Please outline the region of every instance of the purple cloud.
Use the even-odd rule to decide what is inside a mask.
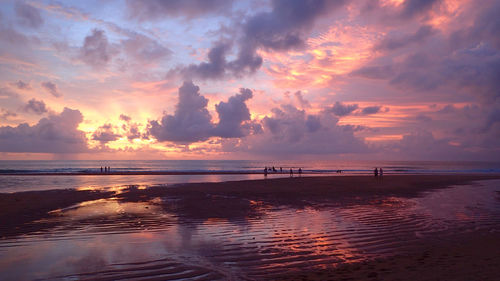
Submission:
[[[346,116],[357,110],[359,106],[356,104],[344,104],[340,102],[335,102],[335,104],[331,107],[325,109],[326,112],[330,112],[337,116]]]
[[[80,53],[79,55],[82,61],[94,68],[102,68],[111,60],[112,56],[112,52],[106,36],[104,31],[97,29],[93,29],[91,34],[85,37],[83,45],[80,49]]]
[[[108,142],[114,141],[120,138],[122,136],[120,135],[115,133],[112,124],[107,124],[100,126],[92,135],[92,140],[94,140],[98,141],[102,144],[104,144]]]
[[[12,83],[14,86],[21,90],[31,90],[31,87],[29,83],[26,83],[20,80],[14,83]]]
[[[37,8],[35,8],[32,6],[23,2],[20,1],[15,3],[15,11],[18,18],[21,24],[32,28],[37,28],[41,26],[44,22]]]
[[[49,111],[48,110],[48,109],[43,101],[39,100],[37,100],[33,98],[34,99],[29,100],[25,106],[24,105],[24,110],[28,112],[32,112],[39,115],[43,114]]]
[[[48,81],[44,82],[42,82],[41,85],[44,89],[48,91],[49,93],[55,97],[61,97],[62,95],[58,90],[58,88],[56,84],[52,82]]]
[[[51,115],[47,118],[43,118],[36,124],[31,126],[25,122],[15,127],[7,126],[0,127],[0,152],[21,152],[44,153],[76,153],[89,151],[87,145],[87,140],[83,131],[78,130],[78,125],[83,121],[83,117],[80,111],[64,108],[63,112],[57,115]]]
[[[250,121],[250,112],[245,102],[253,97],[252,90],[241,88],[240,93],[229,98],[227,102],[221,102],[215,106],[217,112],[219,117],[219,123],[215,127],[212,134],[216,136],[227,138],[238,137],[243,137],[249,133],[242,131],[250,129],[248,126],[242,126],[242,123],[246,121]]]

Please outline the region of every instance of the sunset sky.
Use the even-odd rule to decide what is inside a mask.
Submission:
[[[415,160],[499,160],[500,153],[500,1],[441,0],[265,1],[186,0],[150,1],[0,1],[0,159],[356,159]]]

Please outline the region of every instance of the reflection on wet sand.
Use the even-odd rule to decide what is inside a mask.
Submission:
[[[206,192],[172,191],[161,197],[162,190],[142,190],[134,188],[123,190],[108,197],[85,201],[52,211],[50,215],[32,223],[43,223],[51,227],[21,236],[4,237],[0,242],[0,276],[2,280],[46,278],[108,280],[153,277],[163,280],[191,279],[202,280],[257,280],[279,278],[287,274],[330,269],[349,263],[358,263],[369,259],[385,257],[410,250],[426,238],[444,237],[461,232],[482,231],[500,231],[500,208],[497,193],[500,181],[486,181],[479,184],[429,191],[417,197],[391,193],[368,197],[362,200],[344,200],[340,203],[327,204],[322,200],[310,197],[306,201],[279,201],[267,196],[249,198],[235,191],[230,195],[215,189]]]

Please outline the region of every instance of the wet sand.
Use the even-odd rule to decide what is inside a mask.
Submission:
[[[0,194],[0,243],[16,237],[44,235],[67,237],[78,236],[67,232],[76,230],[93,239],[100,233],[147,233],[152,241],[180,240],[182,247],[197,251],[196,258],[202,257],[206,264],[179,262],[178,257],[187,255],[184,249],[181,256],[169,256],[165,259],[143,259],[116,266],[110,264],[83,270],[68,270],[68,278],[113,280],[121,278],[156,277],[164,280],[175,279],[177,275],[192,278],[247,280],[476,280],[493,280],[498,276],[500,225],[498,216],[487,216],[480,209],[474,210],[464,222],[430,217],[414,206],[413,198],[420,198],[454,186],[466,185],[479,180],[500,179],[500,175],[396,175],[378,179],[368,176],[317,177],[288,178],[150,187],[144,190],[133,186],[115,191],[98,190],[94,191],[60,190]],[[103,211],[118,207],[126,210],[111,215]],[[172,226],[187,228],[179,233],[168,232]],[[161,236],[162,231],[168,231],[167,239]],[[197,239],[203,243],[193,246]],[[186,234],[190,237],[186,245]],[[0,270],[2,257],[0,252]]]

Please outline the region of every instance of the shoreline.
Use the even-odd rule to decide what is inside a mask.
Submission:
[[[500,175],[385,175],[381,178],[366,176],[289,177],[234,181],[164,185],[152,185],[145,188],[131,185],[119,190],[85,190],[67,189],[0,193],[0,240],[8,246],[27,238],[28,247],[38,248],[38,244],[29,244],[34,237],[54,237],[55,250],[43,249],[46,256],[65,247],[64,238],[60,245],[57,239],[78,231],[91,241],[100,241],[101,234],[120,235],[128,233],[126,242],[102,249],[109,252],[143,235],[138,246],[148,249],[157,241],[168,240],[175,245],[182,245],[174,259],[198,248],[202,260],[218,263],[229,262],[223,267],[228,270],[249,269],[244,275],[259,280],[434,280],[436,276],[453,280],[495,280],[496,269],[500,265],[498,219],[479,217],[483,227],[478,228],[475,224],[458,224],[457,233],[433,224],[432,219],[412,210],[412,199],[426,198],[430,194],[454,194],[463,187],[475,194],[481,191],[480,186],[493,179],[495,205],[500,199]],[[114,268],[112,262],[102,264],[94,270],[69,270],[60,276],[95,279],[113,271],[108,279],[138,276],[149,278],[159,277],[169,265],[157,264],[151,257],[139,255],[123,268]],[[211,266],[200,268],[181,258],[176,262],[181,270],[215,271]],[[146,272],[135,268],[135,262],[159,269]],[[88,261],[87,250],[93,247],[91,242],[90,246],[74,252]],[[453,203],[453,197],[446,197],[434,204]],[[182,226],[180,232],[173,230],[172,226]],[[208,238],[214,239],[214,244],[205,244]],[[189,247],[186,253],[181,249],[185,246]],[[16,254],[16,247],[9,248]]]

